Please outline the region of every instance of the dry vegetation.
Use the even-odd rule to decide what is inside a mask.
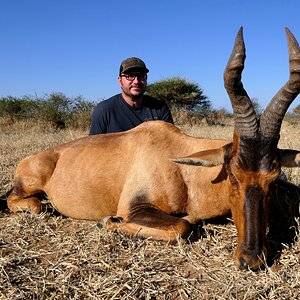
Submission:
[[[292,246],[284,245],[281,254],[269,265],[257,272],[239,271],[233,264],[232,253],[236,243],[236,231],[232,222],[205,223],[203,227],[203,237],[197,241],[184,243],[179,239],[176,245],[144,239],[132,238],[116,233],[110,233],[98,228],[96,222],[80,221],[62,217],[49,208],[43,215],[33,215],[24,213],[12,214],[4,210],[0,214],[0,299],[300,299],[300,271],[299,267],[300,243],[298,239]],[[7,191],[11,186],[15,167],[20,160],[33,152],[85,135],[83,131],[57,131],[35,124],[19,124],[2,127],[0,134],[0,164],[1,168],[0,179],[0,195]],[[209,127],[204,125],[200,127],[184,127],[183,130],[194,135],[215,138],[231,138],[233,128],[229,126],[221,127]],[[300,127],[284,124],[280,147],[300,149]],[[289,180],[298,185],[300,184],[299,170],[285,170]]]

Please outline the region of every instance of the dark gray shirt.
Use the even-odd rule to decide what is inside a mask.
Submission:
[[[110,98],[99,103],[94,109],[92,117],[92,123],[90,131],[90,135],[117,132],[125,131],[135,127],[144,122],[152,120],[162,120],[173,124],[173,120],[168,106],[164,102],[144,94],[141,108],[135,108],[127,104],[123,98],[121,93]]]

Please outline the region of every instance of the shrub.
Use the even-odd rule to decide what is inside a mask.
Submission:
[[[38,105],[36,101],[31,99],[30,98],[26,96],[19,99],[14,97],[9,96],[0,99],[0,117],[2,117],[10,120],[11,124],[18,120],[24,119],[31,118],[33,117]]]
[[[43,121],[48,122],[57,128],[65,128],[71,113],[72,101],[62,93],[51,93],[48,99],[43,99],[38,102],[39,103],[37,111],[37,118]]]
[[[84,99],[80,96],[74,98],[70,98],[61,93],[53,93],[42,98],[34,98],[26,96],[21,98],[9,97],[0,98],[0,117],[5,120],[5,124],[11,124],[19,120],[26,120],[30,121],[33,120],[42,124],[53,126],[55,128],[61,128],[72,127],[86,130],[90,126],[91,118],[91,114],[95,104]]]
[[[95,105],[93,102],[87,101],[80,96],[79,96],[74,99],[74,100],[72,108],[72,114],[69,120],[68,126],[70,126],[74,128],[78,128],[83,129],[85,130],[89,128],[91,124],[91,116]]]
[[[211,108],[211,104],[207,96],[204,95],[202,90],[197,84],[188,82],[188,81],[179,77],[174,77],[164,80],[158,81],[154,83],[149,85],[147,89],[147,94],[154,97],[159,99],[167,103],[169,107],[173,110],[197,110],[204,114],[208,112]]]

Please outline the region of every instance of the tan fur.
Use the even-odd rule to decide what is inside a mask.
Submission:
[[[221,213],[219,208],[208,209],[205,203],[208,196],[214,201],[223,202],[220,206],[222,211],[230,209],[225,196],[216,201],[220,194],[219,188],[227,190],[226,179],[211,185],[223,168],[221,166],[206,168],[173,164],[169,159],[186,155],[209,148],[217,148],[229,142],[220,140],[206,140],[187,136],[175,127],[167,123],[158,121],[146,123],[128,132],[104,135],[90,136],[35,154],[21,161],[17,167],[15,177],[15,184],[22,188],[22,193],[18,193],[22,200],[43,190],[55,208],[64,215],[75,218],[96,220],[106,215],[117,215],[126,219],[129,209],[130,202],[138,191],[144,190],[151,204],[156,205],[167,213],[187,213],[195,216],[195,211],[199,211],[193,220],[198,220],[204,217],[212,217]],[[19,210],[16,197],[10,196],[9,201],[9,206],[14,212]],[[213,192],[217,186],[217,191]]]
[[[176,240],[177,236],[187,237],[190,232],[189,223],[193,224],[201,220],[232,213],[238,230],[238,245],[235,256],[239,258],[244,256],[240,247],[244,239],[243,200],[243,186],[256,183],[267,187],[277,176],[268,174],[245,173],[238,169],[234,171],[243,184],[238,191],[234,191],[228,176],[224,158],[226,149],[232,145],[229,141],[200,139],[186,135],[173,125],[160,121],[145,123],[127,132],[113,134],[90,136],[35,154],[21,161],[17,167],[14,182],[14,188],[8,199],[8,206],[13,211],[30,211],[37,214],[43,209],[39,197],[43,192],[58,211],[65,216],[80,219],[97,220],[110,216],[116,216],[122,219],[122,223],[112,222],[112,218],[105,219],[106,229],[119,230],[131,235],[136,235],[164,240]],[[291,155],[286,149],[281,154],[286,162],[295,159],[295,155]],[[236,155],[237,150],[234,145],[231,155]],[[235,134],[235,146],[239,143]],[[257,259],[252,264],[258,264]]]

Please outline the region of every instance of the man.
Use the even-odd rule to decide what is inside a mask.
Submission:
[[[123,61],[120,67],[118,79],[122,92],[106,100],[99,103],[95,108],[92,117],[92,122],[90,130],[90,135],[117,132],[129,130],[144,122],[152,120],[162,120],[173,124],[173,120],[169,109],[167,105],[161,101],[150,96],[144,95],[147,85],[147,74],[149,71],[144,63],[140,58],[132,57]]]

